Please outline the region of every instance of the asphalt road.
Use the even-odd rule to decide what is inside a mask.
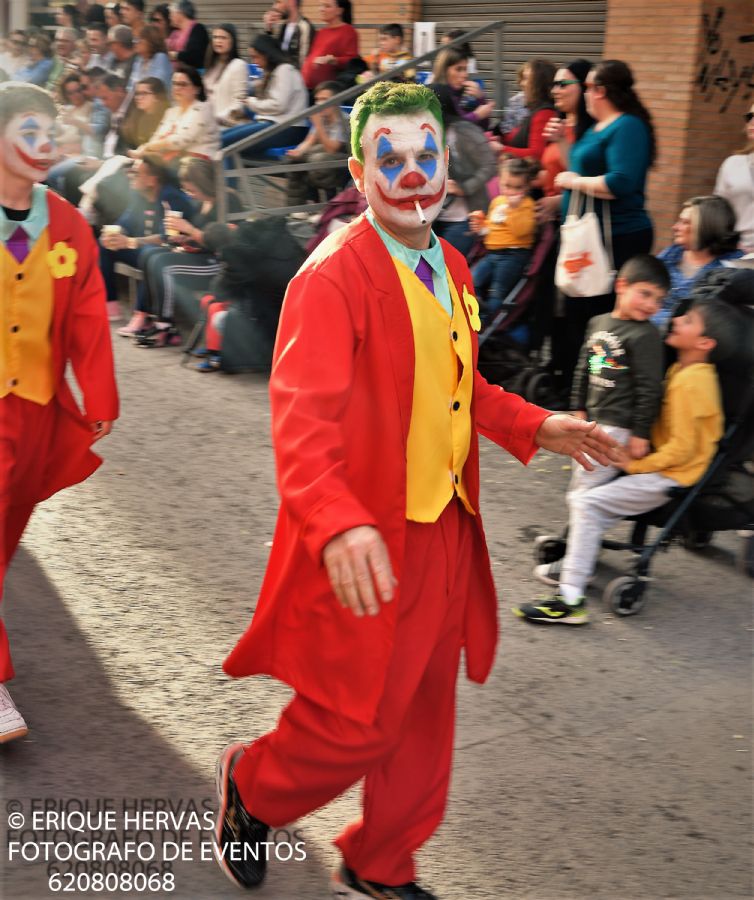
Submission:
[[[11,813],[24,816],[26,832],[3,831],[0,895],[9,900],[42,900],[64,886],[84,887],[98,866],[60,862],[61,881],[50,881],[40,842],[92,845],[96,821],[70,820],[58,835],[40,833],[46,802],[51,811],[111,811],[109,845],[151,845],[158,862],[123,863],[129,874],[157,872],[157,879],[141,890],[111,879],[99,896],[147,896],[216,900],[239,896],[212,861],[201,861],[203,810],[214,807],[214,759],[228,739],[257,736],[272,726],[289,691],[266,678],[230,682],[219,664],[248,622],[269,550],[276,504],[265,378],[199,374],[180,368],[174,350],[141,350],[115,337],[123,404],[123,418],[101,447],[107,464],[90,480],[39,507],[9,575],[4,605],[18,674],[11,690],[30,727],[28,738],[0,749],[2,829]],[[421,854],[421,878],[445,900],[560,900],[568,897],[601,900],[728,900],[752,897],[751,852],[752,584],[735,565],[740,541],[735,534],[717,535],[711,549],[695,556],[678,547],[658,557],[647,607],[639,617],[617,620],[599,601],[600,587],[626,565],[621,554],[604,555],[594,587],[593,624],[583,629],[532,628],[509,614],[510,605],[541,593],[531,576],[533,536],[561,525],[567,468],[558,457],[541,453],[526,470],[486,441],[482,451],[483,508],[500,599],[502,640],[493,676],[483,688],[461,680],[454,778],[446,822]],[[299,823],[307,860],[273,863],[259,900],[311,900],[328,897],[327,878],[337,859],[331,840],[358,809],[358,788]],[[9,858],[11,839],[25,846],[28,859]],[[157,808],[178,817],[160,824],[148,817]],[[167,862],[177,843],[184,861]],[[284,858],[287,835],[275,837]],[[161,879],[171,872],[176,888]]]

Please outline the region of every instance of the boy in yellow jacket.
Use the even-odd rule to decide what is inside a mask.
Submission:
[[[736,344],[737,311],[723,303],[706,301],[694,304],[685,315],[675,318],[665,342],[677,351],[677,361],[667,372],[661,412],[650,433],[653,451],[640,459],[632,459],[627,451],[616,465],[629,474],[582,493],[574,499],[566,554],[561,568],[559,590],[555,596],[538,604],[526,604],[514,609],[514,613],[530,622],[581,625],[588,622],[584,590],[594,568],[604,533],[624,517],[645,513],[667,502],[669,489],[676,486],[689,487],[699,480],[711,462],[723,432],[724,420],[716,370],[712,362],[722,360]]]

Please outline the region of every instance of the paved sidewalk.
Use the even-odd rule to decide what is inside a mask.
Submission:
[[[568,475],[561,459],[545,453],[526,469],[484,441],[481,470],[485,520],[501,602],[502,641],[494,675],[484,688],[460,680],[456,767],[446,823],[421,855],[421,878],[445,900],[661,900],[728,900],[752,896],[750,835],[752,583],[735,567],[739,540],[734,534],[717,536],[710,551],[695,556],[677,547],[659,557],[647,606],[640,616],[620,621],[601,607],[600,588],[626,563],[619,554],[604,555],[593,590],[593,624],[584,629],[535,628],[513,618],[510,605],[541,593],[531,576],[533,536],[563,524],[563,489]],[[124,412],[114,434],[100,445],[108,462],[93,479],[39,507],[12,569],[4,602],[18,675],[11,689],[31,728],[28,739],[0,749],[2,827],[13,810],[28,816],[45,798],[113,806],[122,825],[123,812],[154,808],[161,798],[174,813],[214,808],[214,762],[222,745],[236,736],[253,737],[271,727],[289,691],[266,678],[229,682],[219,665],[249,619],[272,539],[276,501],[265,378],[250,376],[203,376],[180,367],[172,350],[142,351],[115,337]],[[298,824],[306,844],[307,861],[272,864],[268,885],[253,894],[261,900],[317,900],[328,897],[327,878],[337,859],[330,841],[359,808],[357,789]],[[240,896],[212,861],[175,864],[176,889],[141,895],[216,900]],[[0,896],[13,900],[41,900],[50,896],[45,863],[8,861],[0,862]],[[182,836],[153,828],[144,841],[187,840],[197,856],[208,835],[189,825]],[[98,896],[134,896],[134,892],[104,892]]]

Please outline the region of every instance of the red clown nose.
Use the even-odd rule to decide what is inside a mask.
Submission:
[[[418,188],[423,186],[427,183],[425,177],[418,172],[412,171],[403,176],[400,180],[399,185],[401,188],[410,189]]]

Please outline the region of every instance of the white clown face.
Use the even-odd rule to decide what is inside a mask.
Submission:
[[[427,111],[408,115],[371,115],[367,122],[362,137],[364,160],[363,167],[351,159],[351,171],[359,190],[363,192],[377,220],[389,231],[398,236],[424,230],[439,214],[446,194],[448,153],[442,145],[441,126],[431,113]],[[416,207],[417,202],[421,210],[421,217]]]
[[[0,136],[0,165],[9,174],[28,181],[41,182],[47,177],[48,171],[55,161],[55,120],[40,112],[29,112],[13,116]]]

